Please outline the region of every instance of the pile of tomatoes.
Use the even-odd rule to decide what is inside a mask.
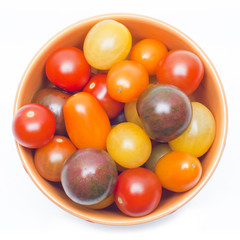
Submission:
[[[184,192],[192,188],[199,182],[202,172],[202,166],[198,158],[207,152],[213,142],[215,134],[215,120],[208,108],[199,102],[191,102],[188,96],[196,90],[204,76],[204,67],[199,57],[189,51],[177,49],[169,51],[163,42],[156,39],[143,39],[132,46],[132,37],[130,31],[122,24],[113,20],[105,20],[98,23],[90,29],[84,41],[83,50],[71,46],[58,49],[48,57],[45,67],[46,76],[53,85],[47,88],[41,89],[36,93],[31,103],[25,105],[17,111],[13,121],[13,133],[17,142],[27,148],[36,149],[34,156],[34,163],[40,175],[48,181],[61,182],[64,190],[68,197],[73,201],[90,208],[99,209],[107,207],[114,202],[123,213],[136,217],[148,214],[158,206],[162,195],[162,187],[172,192]]]

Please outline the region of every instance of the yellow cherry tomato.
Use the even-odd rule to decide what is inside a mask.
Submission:
[[[107,151],[116,162],[120,165],[126,168],[134,168],[138,167],[142,165],[146,162],[149,157],[151,153],[151,148],[152,148],[150,139],[142,128],[137,125],[133,123],[128,122],[124,122],[119,124],[112,129],[109,134],[107,138]]]
[[[113,205],[114,199],[114,195],[112,192],[112,194],[102,201],[98,203],[90,205],[86,205],[84,206],[92,209],[103,209],[111,205],[112,203]]]
[[[168,144],[169,143],[161,143],[157,145],[155,145],[152,149],[152,150],[151,154],[149,158],[145,164],[145,167],[150,170],[153,171],[155,170],[155,167],[160,158],[164,156],[165,154],[170,152],[172,151]]]
[[[94,25],[88,33],[85,39],[83,47],[85,57],[89,64],[93,67],[97,69],[104,70],[110,69],[113,65],[125,59],[129,53],[132,45],[132,39],[131,34],[127,28],[122,24],[114,20],[104,20]]]
[[[143,124],[139,117],[138,113],[137,112],[136,106],[137,100],[136,100],[129,102],[124,105],[124,111],[125,117],[128,122],[131,122],[136,124],[142,128],[143,128]]]
[[[173,140],[169,142],[170,147],[175,151],[182,151],[190,153],[196,157],[199,157],[206,153],[212,144],[215,136],[215,120],[212,114],[208,108],[202,104],[198,102],[192,102],[193,115],[189,126],[180,136]]]

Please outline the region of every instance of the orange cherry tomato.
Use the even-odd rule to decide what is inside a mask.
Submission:
[[[63,164],[68,157],[74,153],[77,149],[67,137],[61,136],[54,136],[54,137],[48,144],[41,148],[37,149],[34,156],[34,160],[36,168],[41,176],[50,181],[59,182],[60,182],[61,178],[61,172]]]
[[[108,73],[107,78],[107,88],[110,96],[114,99],[120,102],[124,102],[124,103],[132,101],[138,98],[141,93],[147,88],[149,83],[149,79],[148,74],[146,70],[140,63],[133,61],[129,60],[125,60],[113,66]]]
[[[197,184],[200,179],[202,172],[202,167],[200,161],[194,156],[188,153],[182,152],[170,152],[161,157],[157,163],[155,169],[156,174],[159,178],[162,185],[165,189],[176,192],[184,192],[192,188]]]
[[[69,137],[76,147],[80,149],[90,147],[101,149],[106,149],[106,139],[111,129],[110,121],[105,111],[100,104],[96,98],[90,94],[85,92],[78,92],[69,98],[66,102],[64,108],[64,115],[67,132]]]
[[[161,60],[167,53],[168,52],[167,48],[161,41],[154,39],[143,39],[134,45],[131,51],[130,55],[130,59],[136,61],[140,63],[146,68],[149,75],[152,75],[156,73],[156,71],[158,64]]]

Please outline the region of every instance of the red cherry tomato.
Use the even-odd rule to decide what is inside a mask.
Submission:
[[[162,192],[162,188],[160,182],[158,178],[154,173],[147,169],[139,167],[139,168],[128,169],[124,171],[119,175],[115,189],[114,195],[115,201],[119,209],[124,213],[130,216],[138,217],[148,214],[154,210],[158,205],[161,198]]]
[[[88,81],[90,77],[91,71],[90,66],[87,62],[82,51],[80,49],[73,47],[65,47],[59,49],[52,54],[47,60],[46,65],[46,73],[48,78],[52,83],[61,88],[67,91],[72,92],[78,91],[83,88]]]
[[[34,160],[35,166],[41,176],[50,181],[59,182],[61,181],[61,173],[62,167],[66,159],[72,155],[77,149],[76,148],[67,137],[61,136],[54,136],[52,140],[49,143],[42,147],[36,150],[34,157]]]
[[[106,81],[107,77],[107,73],[100,73],[93,76],[84,88],[82,92],[87,92],[91,94],[98,99],[98,100],[102,106],[105,110],[109,118],[111,119],[115,117],[123,110],[124,104],[115,100],[111,98],[107,91]]]
[[[173,50],[168,53],[160,62],[157,68],[157,78],[159,83],[164,84],[169,84],[174,85],[180,89],[188,95],[195,91],[198,86],[203,78],[204,72],[204,68],[203,64],[198,56],[193,53],[189,51],[183,50]]]
[[[21,145],[28,148],[39,148],[45,145],[53,138],[56,128],[56,121],[54,116],[52,112],[46,107],[42,105],[38,104],[27,104],[20,108],[15,115],[13,121],[13,134],[17,142]]]

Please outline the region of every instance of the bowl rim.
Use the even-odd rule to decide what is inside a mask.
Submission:
[[[15,115],[16,111],[21,107],[19,103],[21,94],[20,95],[21,91],[25,84],[25,80],[29,72],[32,67],[37,61],[38,57],[44,53],[54,42],[58,38],[63,35],[70,30],[80,25],[83,25],[87,23],[109,19],[119,19],[117,18],[125,19],[144,20],[156,25],[160,24],[162,28],[166,29],[168,31],[170,30],[185,40],[197,50],[211,69],[218,85],[223,104],[223,113],[224,117],[223,122],[223,137],[221,140],[221,144],[215,161],[209,173],[201,183],[197,187],[193,192],[173,207],[164,212],[160,214],[151,215],[147,215],[140,218],[132,218],[128,220],[120,221],[112,221],[104,220],[99,218],[91,217],[85,214],[81,214],[74,211],[65,206],[60,202],[55,199],[52,195],[47,192],[44,188],[38,181],[27,164],[25,160],[23,151],[21,146],[15,141],[18,152],[24,168],[32,180],[35,184],[41,191],[47,197],[58,206],[69,213],[76,216],[88,221],[91,222],[108,225],[131,225],[140,224],[152,221],[161,218],[174,212],[190,201],[203,187],[208,182],[215,170],[218,165],[226,144],[227,137],[228,123],[228,113],[226,96],[223,87],[222,83],[218,74],[215,68],[210,60],[203,50],[189,37],[184,33],[176,28],[165,22],[161,20],[147,16],[138,14],[126,13],[111,13],[109,14],[104,14],[86,18],[78,21],[66,27],[62,30],[57,33],[46,42],[44,44],[37,52],[31,60],[24,73],[20,81],[15,98],[14,104],[13,115]]]

